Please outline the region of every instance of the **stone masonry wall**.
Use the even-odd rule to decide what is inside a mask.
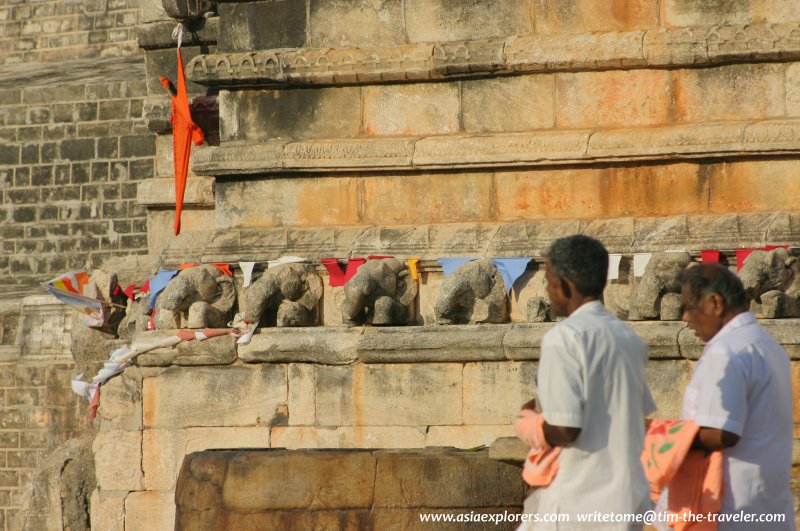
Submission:
[[[140,19],[142,0],[88,0],[79,2],[71,1],[23,1],[3,0],[0,4],[0,64],[54,63],[79,57],[89,59],[100,57],[117,57],[135,54],[137,49],[134,33],[136,25]]]
[[[31,490],[31,481],[38,466],[45,461],[54,449],[85,429],[84,404],[70,390],[70,380],[73,375],[74,363],[70,354],[69,339],[71,312],[48,296],[33,296],[14,303],[4,302],[0,308],[4,334],[0,341],[0,530],[16,531],[21,528],[14,522]]]
[[[108,258],[147,254],[147,223],[144,209],[135,203],[137,184],[154,175],[155,136],[143,124],[143,104],[146,94],[144,58],[136,43],[135,30],[139,23],[164,17],[158,3],[135,0],[42,1],[0,1],[0,273],[4,280],[0,293],[0,530],[45,529],[44,525],[60,526],[59,484],[49,486],[55,512],[49,515],[47,507],[28,506],[35,475],[62,443],[86,430],[84,400],[71,393],[70,382],[75,366],[70,350],[71,312],[48,296],[27,295],[40,292],[37,283],[72,269],[93,269]],[[16,519],[26,510],[25,524]]]

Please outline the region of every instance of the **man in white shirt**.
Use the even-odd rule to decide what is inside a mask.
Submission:
[[[696,448],[723,451],[724,461],[723,503],[720,517],[733,519],[737,515],[739,521],[719,521],[719,531],[761,529],[775,531],[795,529],[790,481],[793,429],[793,405],[788,354],[759,325],[749,311],[742,283],[734,273],[719,264],[701,264],[684,271],[681,276],[682,318],[706,345],[685,393],[681,418],[695,421],[701,427],[694,444]]]
[[[599,241],[580,235],[556,240],[547,251],[546,271],[547,291],[556,314],[568,317],[555,325],[543,338],[537,381],[537,402],[544,419],[544,437],[550,445],[562,447],[558,462],[558,472],[551,484],[534,491],[526,502],[525,512],[537,514],[540,518],[546,515],[569,515],[569,521],[556,524],[530,524],[527,529],[637,529],[643,526],[617,521],[603,522],[602,518],[620,518],[650,509],[649,490],[640,459],[645,437],[645,416],[656,409],[646,382],[644,369],[648,357],[647,346],[632,329],[603,307],[602,296],[607,279],[608,253]],[[595,521],[579,524],[577,514],[597,513]]]

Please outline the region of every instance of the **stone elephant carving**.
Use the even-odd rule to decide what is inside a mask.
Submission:
[[[505,285],[501,274],[491,260],[486,259],[468,262],[462,265],[443,281],[434,310],[437,324],[458,324],[497,323],[506,322],[508,315]]]
[[[234,281],[210,264],[191,268],[182,271],[170,281],[158,297],[155,306],[155,325],[157,329],[196,328],[224,328],[229,320],[236,298]]]
[[[367,324],[380,325],[407,325],[413,314],[413,305],[418,289],[417,282],[412,277],[406,262],[392,258],[386,259],[368,260],[344,286],[344,300],[341,307],[343,322],[349,325]]]
[[[243,310],[247,319],[252,322],[258,322],[260,326],[292,327],[297,326],[312,326],[318,323],[318,304],[322,296],[323,290],[322,280],[311,265],[298,263],[281,264],[267,269],[261,277],[245,290],[241,309]]]
[[[632,293],[632,298],[629,319],[634,320],[648,320],[652,319],[671,320],[680,320],[680,285],[678,281],[678,276],[688,265],[691,261],[690,254],[683,252],[659,252],[653,254],[645,269],[643,276]]]
[[[800,317],[800,304],[798,300],[800,293],[800,262],[794,257],[790,256],[787,250],[783,248],[768,251],[755,250],[745,260],[739,274],[752,312],[762,318]]]

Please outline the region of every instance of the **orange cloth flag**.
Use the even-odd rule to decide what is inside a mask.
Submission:
[[[528,444],[531,448],[524,463],[522,475],[524,480],[531,486],[547,486],[552,482],[558,471],[558,458],[561,451],[560,447],[553,447],[546,441],[543,431],[544,418],[540,413],[527,409],[523,409],[514,423],[515,430],[519,438]]]
[[[699,430],[699,426],[693,421],[669,421],[653,420],[649,426],[645,440],[645,446],[641,459],[651,490],[651,497],[654,501],[658,499],[665,487],[668,487],[667,509],[670,513],[679,516],[669,523],[677,530],[708,531],[717,529],[716,522],[702,521],[695,521],[690,515],[705,515],[719,512],[722,506],[723,484],[723,457],[721,451],[714,451],[707,455],[703,450],[691,450],[691,445]]]
[[[180,233],[180,222],[189,164],[191,149],[191,141],[198,145],[203,144],[204,138],[201,128],[192,119],[190,112],[186,88],[186,83],[183,62],[180,47],[177,48],[177,81],[176,94],[171,96],[172,106],[171,120],[173,127],[173,142],[175,181],[176,207],[174,227],[175,236]],[[170,88],[170,84],[167,78],[160,76],[161,84],[166,88]]]

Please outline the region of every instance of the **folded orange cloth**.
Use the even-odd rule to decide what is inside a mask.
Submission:
[[[540,413],[527,409],[523,409],[514,423],[515,430],[519,438],[528,444],[531,448],[527,455],[522,472],[523,479],[531,486],[545,486],[550,484],[556,476],[558,469],[558,457],[561,451],[560,447],[552,447],[546,440],[543,433],[544,418]]]
[[[669,421],[653,420],[648,429],[645,440],[645,447],[641,457],[647,479],[650,485],[652,499],[657,500],[666,486],[668,490],[667,511],[676,515],[675,521],[670,523],[676,530],[708,531],[717,529],[716,522],[708,522],[706,518],[692,518],[691,515],[705,515],[719,512],[722,504],[723,476],[723,458],[721,450],[708,453],[701,450],[692,450],[691,446],[699,430],[699,426],[693,421]]]

